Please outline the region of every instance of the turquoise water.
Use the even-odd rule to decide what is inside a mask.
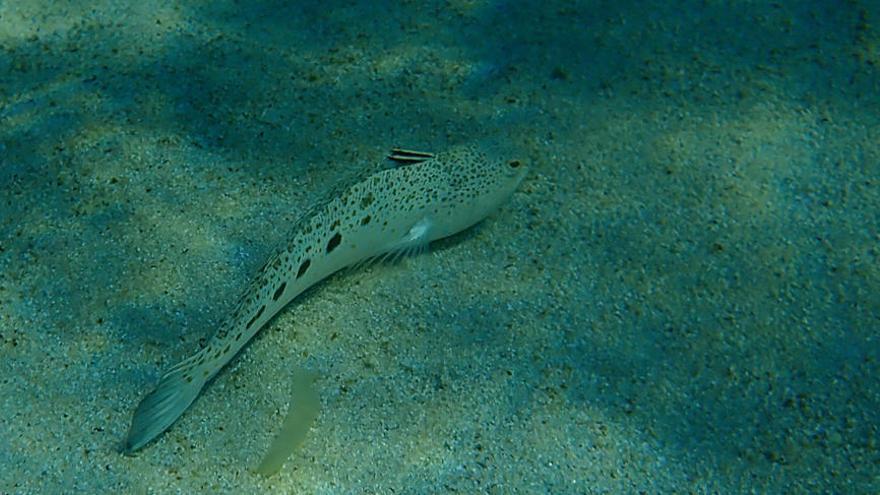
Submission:
[[[872,2],[386,2],[141,2],[136,7],[117,2],[4,2],[0,12],[0,493],[872,493],[880,491],[878,433],[880,159],[880,8]],[[482,138],[507,139],[532,171],[509,202],[482,224],[399,264],[374,266],[332,277],[282,312],[213,383],[173,429],[133,457],[118,453],[135,406],[167,367],[198,349],[299,215],[339,182],[377,165],[392,146],[434,151]],[[286,416],[294,374],[302,368],[316,373],[322,411],[304,442],[278,474],[268,478],[252,473]]]

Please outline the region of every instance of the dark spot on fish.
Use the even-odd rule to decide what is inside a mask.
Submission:
[[[362,198],[361,203],[361,208],[365,208],[367,207],[374,202],[374,197],[372,193],[368,193]]]
[[[366,215],[361,221],[361,225],[365,225],[369,224],[371,220],[371,216],[370,215]]]
[[[286,282],[283,282],[276,290],[273,296],[273,301],[277,301],[281,296],[283,294],[286,287]]]
[[[231,344],[227,344],[223,351],[223,354],[228,353],[231,348]]]
[[[338,247],[341,242],[342,237],[340,233],[336,232],[333,237],[329,240],[326,248],[326,252],[329,253],[333,251],[337,247]]]
[[[244,333],[240,332],[236,335],[235,340],[237,341],[241,339],[243,334]]]
[[[265,309],[265,305],[262,305],[254,317],[247,323],[246,328],[247,329],[249,329],[262,314]]]
[[[189,375],[185,375],[185,380],[187,383],[191,383],[193,379],[193,377]]]
[[[310,259],[306,259],[306,260],[302,262],[298,270],[297,277],[298,278],[299,278],[305,274],[308,269],[310,265]]]

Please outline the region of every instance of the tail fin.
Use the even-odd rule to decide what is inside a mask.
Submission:
[[[154,390],[141,401],[134,414],[129,432],[123,446],[123,452],[128,454],[138,450],[169,428],[197,398],[208,378],[192,365],[193,357],[173,367],[164,375]]]

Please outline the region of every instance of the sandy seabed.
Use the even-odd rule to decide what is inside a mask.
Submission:
[[[108,493],[554,493],[878,493],[880,474],[880,294],[880,7],[874,2],[399,1],[293,2],[54,1],[0,2],[0,494]],[[300,214],[340,181],[378,163],[393,145],[435,151],[483,137],[508,138],[532,172],[509,203],[477,228],[436,244],[426,255],[337,275],[293,303],[223,372],[172,429],[134,457],[118,453],[134,408],[166,368],[199,348]],[[291,377],[300,368],[316,373],[322,411],[302,446],[275,477],[252,473],[288,410]]]

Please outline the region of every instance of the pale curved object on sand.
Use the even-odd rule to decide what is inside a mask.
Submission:
[[[318,393],[314,383],[316,377],[313,373],[297,370],[293,376],[291,401],[288,407],[288,411],[280,431],[271,444],[264,457],[255,471],[259,474],[266,476],[270,476],[278,472],[284,463],[289,457],[302,443],[318,416],[320,409],[320,402]]]

